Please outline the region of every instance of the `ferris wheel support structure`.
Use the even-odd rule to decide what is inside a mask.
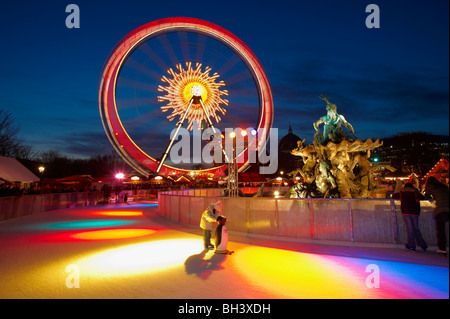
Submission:
[[[210,119],[202,100],[201,96],[199,96],[193,95],[185,112],[182,118],[178,124],[177,123],[177,128],[169,143],[169,144],[161,159],[155,172],[154,171],[154,175],[158,175],[163,165],[163,164],[167,157],[173,145],[174,141],[177,137],[180,130],[193,103],[196,99],[198,99],[201,105],[207,121],[209,126],[213,131],[214,135],[216,132],[216,130],[211,120]],[[228,162],[228,157],[224,149],[222,147],[222,151],[225,157],[225,161]]]

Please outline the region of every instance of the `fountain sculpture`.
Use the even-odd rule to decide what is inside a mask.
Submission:
[[[369,159],[372,150],[383,145],[379,140],[373,141],[369,139],[363,142],[356,137],[352,125],[345,120],[344,116],[338,114],[336,105],[330,102],[327,96],[319,97],[326,102],[327,114],[313,124],[316,132],[314,136],[313,144],[304,146],[305,139],[298,142],[298,146],[290,153],[296,156],[301,156],[303,160],[303,166],[289,173],[293,179],[300,178],[296,184],[288,190],[285,197],[294,198],[320,197],[327,198],[370,198],[372,193],[376,190],[375,171],[383,168],[392,171],[396,169],[388,165],[372,163]],[[342,125],[350,132],[351,137],[343,132]],[[319,128],[323,124],[322,132]]]

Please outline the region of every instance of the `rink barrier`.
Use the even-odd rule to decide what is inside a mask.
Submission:
[[[0,197],[0,221],[14,218],[56,210],[79,207],[90,206],[94,206],[103,204],[124,202],[124,195],[127,194],[127,202],[152,199],[156,199],[157,194],[157,190],[149,189],[143,190],[131,190],[123,191],[118,194],[113,193],[106,195],[101,192],[81,192],[27,195],[8,197]]]
[[[229,231],[252,236],[267,236],[291,239],[299,239],[311,241],[330,241],[354,243],[389,244],[406,244],[406,231],[398,200],[386,199],[299,199],[260,197],[222,197],[222,189],[194,189],[186,190],[159,192],[158,197],[159,214],[168,219],[183,224],[198,227],[202,212],[212,203],[222,199],[223,205],[223,214],[228,218],[227,227]],[[421,201],[421,212],[419,223],[422,234],[429,246],[436,246],[435,223],[432,214],[434,206],[428,201]],[[447,239],[448,237],[448,222],[447,224]]]

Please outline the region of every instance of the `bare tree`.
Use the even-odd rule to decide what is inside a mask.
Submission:
[[[15,123],[14,124],[15,120],[9,112],[2,109],[0,109],[0,156],[4,156],[23,159],[28,159],[32,157],[32,149],[30,145],[26,145],[20,136],[19,137],[20,129]]]

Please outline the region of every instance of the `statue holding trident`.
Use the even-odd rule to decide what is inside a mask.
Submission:
[[[328,97],[322,95],[319,97],[327,103],[326,109],[327,115],[323,116],[313,124],[314,128],[316,132],[314,136],[314,144],[317,146],[322,145],[326,145],[328,142],[339,143],[346,138],[342,131],[341,125],[344,125],[357,140],[352,125],[345,120],[344,116],[337,113],[337,108],[335,104],[329,102]],[[320,135],[319,125],[324,123],[323,131]]]

